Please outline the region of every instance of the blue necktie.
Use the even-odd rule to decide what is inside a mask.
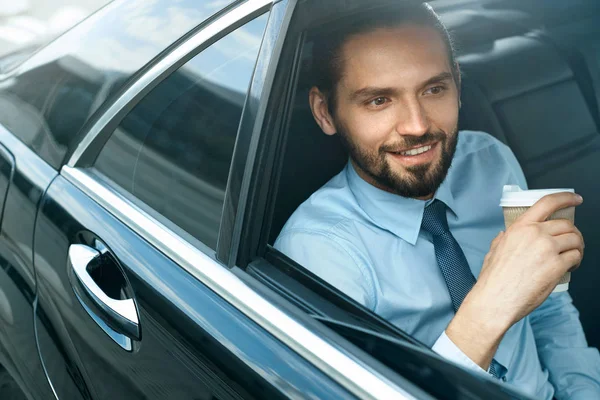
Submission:
[[[469,292],[475,284],[476,280],[469,267],[468,262],[463,252],[458,243],[452,235],[449,229],[446,214],[446,205],[442,202],[436,199],[430,205],[425,208],[422,224],[422,229],[428,232],[432,235],[437,262],[448,288],[454,310],[456,312]],[[499,379],[502,367],[493,359],[490,368],[490,374]]]

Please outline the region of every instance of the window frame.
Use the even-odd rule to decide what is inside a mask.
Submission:
[[[256,18],[268,12],[279,0],[249,0],[228,8],[227,12],[219,14],[201,29],[181,42],[175,47],[165,51],[162,58],[146,68],[111,105],[110,104],[80,139],[62,170],[74,168],[84,170],[92,177],[106,185],[111,180],[93,168],[94,162],[114,132],[128,114],[132,110],[153,90],[161,83],[189,61],[216,42]],[[243,157],[248,148],[239,143],[243,132],[253,132],[248,126],[257,118],[254,102],[262,97],[263,85],[259,78],[265,75],[263,69],[267,67],[273,52],[272,46],[264,46],[268,32],[271,38],[276,38],[282,21],[272,21],[269,15],[254,72],[252,74],[250,90],[247,94],[234,150],[234,159]],[[229,246],[231,242],[226,237],[232,233],[234,221],[231,216],[230,207],[225,206],[221,220],[216,251],[218,260],[228,265]],[[240,185],[230,184],[232,174],[236,174],[231,166],[225,196],[225,205],[236,202],[236,192],[239,197]],[[123,192],[122,188],[118,187],[113,189],[141,209],[147,209],[147,205],[140,200]],[[196,240],[195,245],[213,257],[215,250]]]
[[[98,146],[99,152],[89,156],[90,167],[86,167],[90,174],[106,184],[140,208],[182,237],[211,256],[220,248],[223,255],[228,253],[228,242],[223,243],[222,237],[224,232],[231,232],[231,228],[222,230],[222,226],[229,227],[234,220],[224,216],[224,210],[231,210],[224,205],[231,203],[237,196],[231,192],[240,185],[230,185],[230,182],[237,182],[231,179],[232,167],[235,150],[241,155],[248,151],[246,146],[240,146],[240,132],[243,132],[246,125],[253,126],[253,119],[244,119],[244,115],[252,115],[249,111],[252,107],[253,100],[259,101],[262,93],[262,82],[256,78],[265,76],[263,63],[270,58],[273,52],[272,48],[264,45],[270,23],[272,34],[276,39],[278,23],[270,18],[272,14],[268,7],[261,6],[259,10],[254,10],[237,19],[233,25],[229,25],[216,35],[208,39],[209,45],[203,44],[184,56],[188,60],[179,68],[161,78],[160,82],[151,82],[152,89],[143,89],[145,95],[135,99],[124,108],[132,110],[119,120],[117,129],[109,132],[102,130],[100,134],[107,132],[106,140],[103,147]],[[236,31],[252,24],[256,26],[257,22],[260,26],[258,46],[252,51],[252,59],[248,65],[243,65],[246,76],[242,85],[236,88],[236,92],[241,96],[237,102],[236,113],[237,115],[229,117],[227,129],[223,126],[213,127],[205,132],[210,136],[216,135],[220,137],[225,133],[228,140],[227,157],[220,159],[218,165],[207,163],[198,173],[219,167],[219,176],[218,183],[206,181],[208,185],[218,188],[221,198],[214,201],[214,209],[211,209],[212,216],[217,216],[212,220],[201,218],[191,218],[189,213],[184,220],[179,219],[170,212],[159,212],[160,204],[154,203],[152,199],[143,194],[132,190],[132,185],[139,175],[139,169],[137,174],[130,168],[120,168],[119,170],[130,176],[132,180],[126,178],[124,182],[118,179],[119,173],[107,169],[107,145],[114,145],[115,134],[120,131],[128,137],[133,131],[128,131],[127,125],[133,121],[128,118],[134,113],[133,120],[141,120],[154,126],[160,125],[162,117],[173,113],[177,114],[177,109],[172,109],[153,106],[150,110],[155,112],[154,119],[158,114],[158,119],[149,121],[144,113],[148,111],[148,106],[161,96],[160,92],[166,88],[174,89],[179,91],[179,86],[160,86],[175,76],[175,82],[187,75],[185,70],[187,65],[191,63],[202,72],[198,77],[187,81],[190,85],[186,84],[184,92],[179,92],[174,101],[185,107],[191,106],[190,100],[180,99],[189,92],[199,89],[194,79],[202,79],[204,71],[203,60],[209,61],[216,50],[212,49],[230,36],[235,35]],[[156,148],[149,146],[146,140],[151,141],[151,137],[146,137],[141,145],[142,152],[149,150],[162,155],[165,148]],[[186,221],[192,221],[207,232],[207,236],[203,236],[192,229],[186,229]],[[199,103],[198,107],[202,108],[207,107],[218,111],[211,99],[207,97],[203,103]],[[190,185],[189,190],[203,197],[205,192]],[[224,59],[222,65],[228,65],[230,60],[236,60],[232,55]],[[143,190],[148,190],[144,183],[140,182],[136,186]],[[187,174],[195,175],[176,162],[177,168],[183,168]],[[190,130],[190,145],[194,145],[193,134]],[[171,200],[178,202],[182,200],[175,194]],[[173,132],[171,126],[169,135],[177,136],[179,132]],[[206,146],[200,146],[199,151],[212,145],[208,142]],[[127,156],[128,161],[132,161],[136,158]],[[210,170],[205,178],[211,179]],[[217,257],[220,261],[225,262],[224,257]],[[220,117],[216,117],[211,121],[218,121]],[[144,102],[150,97],[150,103]],[[175,103],[166,103],[168,107]],[[224,225],[223,221],[232,222]],[[179,60],[177,65],[183,62]],[[194,203],[188,203],[191,207]],[[185,121],[187,117],[180,120]],[[183,74],[179,73],[183,70]]]
[[[230,262],[239,269],[238,273],[244,280],[247,268],[256,265],[267,264],[287,275],[299,285],[328,302],[343,313],[362,322],[367,326],[373,326],[407,343],[431,351],[419,341],[357,303],[268,244],[271,223],[283,162],[285,145],[292,118],[293,109],[300,72],[302,51],[308,27],[301,21],[308,20],[316,21],[309,15],[293,16],[299,23],[292,23],[287,33],[285,46],[280,49],[280,65],[272,66],[273,82],[269,97],[264,105],[267,109],[269,117],[253,137],[254,143],[252,153],[253,157],[247,160],[245,183],[246,188],[245,195],[240,201],[239,207],[242,211],[238,215],[236,228],[234,232],[236,245],[231,247]],[[283,295],[278,305],[285,308],[289,302],[311,315],[310,307],[303,303],[301,296],[285,285],[275,285],[270,288]],[[267,277],[257,268],[249,275],[268,286],[269,277],[264,281],[260,276]],[[329,16],[318,13],[320,18],[327,20]],[[354,1],[354,9],[361,2]],[[292,298],[300,300],[295,303]]]
[[[269,116],[262,128],[253,165],[247,169],[249,191],[240,206],[248,210],[237,219],[242,226],[236,230],[238,246],[235,250],[236,274],[259,289],[264,286],[276,294],[270,296],[272,302],[283,309],[292,308],[303,313],[304,318],[313,318],[320,321],[327,318],[327,312],[332,310],[333,320],[338,316],[346,319],[337,322],[352,324],[352,318],[359,322],[353,327],[366,329],[400,341],[419,349],[441,362],[452,376],[456,367],[453,363],[441,357],[419,341],[372,312],[269,245],[270,230],[285,152],[285,145],[291,121],[299,76],[301,54],[307,30],[314,26],[338,18],[321,12],[336,6],[329,5],[309,14],[295,15],[288,32],[273,87],[267,110]],[[499,399],[504,395],[516,395],[486,376],[484,384],[471,387],[466,382],[466,387],[480,394],[497,394]],[[345,3],[349,13],[358,11],[360,0]],[[369,365],[374,366],[380,361],[366,353],[362,359]],[[406,388],[412,395],[414,388],[408,383]],[[277,275],[285,275],[285,281],[278,281]],[[328,328],[343,336],[340,331],[329,326]],[[309,294],[309,300],[303,299],[303,294]],[[407,379],[398,374],[395,378]],[[303,20],[311,22],[304,23],[296,21]],[[340,341],[341,348],[346,346]],[[336,0],[339,4],[345,0]],[[319,310],[319,301],[323,308]],[[461,367],[465,374],[470,374]]]
[[[235,266],[244,270],[254,262],[266,262],[287,275],[298,283],[349,315],[369,325],[373,325],[385,332],[414,345],[424,347],[422,343],[379,316],[371,312],[303,267],[269,245],[269,239],[273,213],[278,192],[281,171],[283,167],[287,137],[292,120],[293,110],[300,73],[302,52],[307,30],[332,18],[325,13],[319,13],[319,19],[312,18],[304,9],[297,15],[288,32],[280,62],[283,66],[278,67],[268,109],[270,118],[263,124],[261,136],[255,135],[255,140],[259,142],[253,166],[246,169],[249,176],[246,178],[248,190],[242,208],[247,211],[238,218],[239,225],[235,232],[238,246],[232,247],[231,257],[235,262]],[[295,298],[302,297],[283,285],[276,289]],[[364,6],[360,1],[354,1],[349,12],[354,12]],[[253,276],[263,275],[261,271],[253,270]],[[303,21],[311,21],[308,25]]]

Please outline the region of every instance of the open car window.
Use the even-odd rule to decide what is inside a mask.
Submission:
[[[241,247],[238,252],[236,265],[257,282],[277,294],[275,298],[304,312],[402,376],[439,398],[525,398],[522,394],[510,391],[487,379],[475,376],[471,373],[444,360],[420,341],[352,299],[277,250],[273,246],[284,224],[298,206],[344,167],[349,158],[340,145],[337,137],[324,135],[314,120],[308,102],[308,94],[312,81],[310,65],[312,61],[312,44],[318,37],[320,26],[333,23],[340,15],[340,9],[350,12],[359,12],[366,3],[358,0],[343,3],[344,7],[337,3],[300,2],[295,11],[277,71],[267,111],[269,120],[262,130],[256,167],[250,186],[249,198],[252,199],[241,234]],[[446,386],[432,387],[431,381],[444,376],[452,377]],[[308,153],[307,148],[317,149]]]

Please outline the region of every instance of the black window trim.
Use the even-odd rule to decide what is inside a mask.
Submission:
[[[217,258],[225,263],[230,268],[235,267],[247,209],[247,204],[250,198],[252,179],[255,169],[255,162],[258,156],[259,146],[265,124],[267,105],[270,99],[275,79],[275,73],[281,57],[281,53],[292,15],[296,7],[297,0],[277,0],[274,4],[264,36],[246,103],[243,111],[229,176],[217,248]]]

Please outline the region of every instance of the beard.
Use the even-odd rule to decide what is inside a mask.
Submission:
[[[373,180],[375,186],[392,193],[409,198],[422,198],[435,193],[446,177],[450,167],[456,150],[458,139],[458,130],[457,126],[452,133],[446,133],[442,131],[430,131],[420,136],[404,136],[402,143],[396,143],[392,145],[385,145],[376,150],[361,148],[351,137],[344,128],[342,124],[336,123],[340,139],[355,165]],[[406,167],[400,172],[394,171],[388,159],[387,154],[401,148],[423,146],[433,142],[439,142],[442,151],[441,158],[433,162],[415,166]]]

